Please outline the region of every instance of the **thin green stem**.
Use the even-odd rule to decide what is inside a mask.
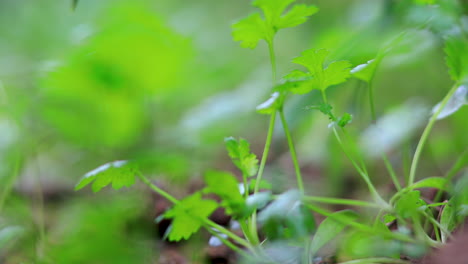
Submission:
[[[276,56],[274,50],[274,41],[272,40],[268,42],[269,51],[271,66],[272,72],[272,76],[273,84],[277,83],[276,82],[277,77],[276,62]]]
[[[146,177],[143,174],[139,173],[138,176],[143,183],[144,183],[150,188],[158,194],[162,196],[172,203],[174,204],[178,204],[179,202],[179,200],[178,200],[174,197],[160,188],[154,184]]]
[[[244,234],[244,235],[248,242],[254,245],[260,244],[259,243],[258,236],[256,233],[252,233],[252,229],[250,224],[249,226],[250,221],[250,217],[248,220],[247,218],[247,222],[244,222],[244,220],[240,220],[239,223]]]
[[[373,79],[372,79],[368,82],[369,96],[369,102],[371,114],[372,122],[375,122],[376,120],[376,115],[374,102],[373,95]]]
[[[254,190],[254,194],[256,194],[259,190],[265,166],[268,156],[272,140],[276,116],[276,113],[272,113],[270,119],[268,131],[265,146],[263,152],[262,157],[257,175]]]
[[[206,228],[213,228],[222,233],[226,235],[234,241],[250,250],[250,251],[255,252],[254,248],[245,240],[223,227],[208,219],[200,219],[203,223]],[[139,173],[138,176],[142,181],[144,183],[150,188],[154,191],[168,200],[174,204],[178,204],[179,202],[180,201],[154,184],[146,177],[143,174]]]
[[[369,101],[371,116],[372,122],[375,123],[377,119],[375,108],[374,97],[373,93],[374,93],[373,81],[375,76],[375,68],[371,78],[368,83],[369,97]],[[392,165],[389,161],[387,155],[383,152],[382,157],[382,158],[389,173],[394,184],[394,186],[398,189],[396,190],[401,190],[401,186],[399,182],[394,169]],[[381,60],[382,60],[382,55],[378,55],[376,61],[377,65],[379,65]]]
[[[447,181],[447,184],[449,184],[459,171],[467,165],[468,161],[468,149],[467,147],[464,151],[444,176]],[[443,190],[439,189],[433,201],[434,202],[438,202],[442,196],[443,192]]]
[[[232,239],[239,244],[250,250],[251,252],[255,252],[255,250],[247,241],[236,235],[227,229],[223,227],[208,219],[203,219],[203,222],[207,227],[211,227],[222,233],[227,235],[228,237]]]
[[[384,152],[382,155],[382,158],[386,167],[397,190],[400,191],[402,188],[394,170],[394,169],[392,165],[388,159],[387,155]]]
[[[237,253],[241,255],[246,258],[250,258],[251,257],[247,254],[241,249],[236,245],[220,235],[220,233],[219,233],[214,230],[210,228],[206,229],[214,236],[218,238],[224,244],[230,248]]]
[[[321,92],[322,98],[325,104],[329,103],[328,102],[325,90],[321,90]]]
[[[247,177],[244,173],[242,176],[243,176],[243,180],[244,194],[244,198],[247,199],[249,195],[249,188],[248,184]]]
[[[284,131],[284,132],[286,136],[291,155],[292,160],[296,175],[298,188],[303,195],[304,193],[304,188],[303,181],[299,164],[294,144],[289,129],[284,113],[285,112],[281,109],[279,112]]]
[[[347,199],[335,198],[324,197],[310,196],[305,196],[302,198],[306,201],[316,202],[320,203],[333,204],[344,205],[357,206],[375,208],[381,208],[381,205],[378,204],[365,201]]]
[[[406,242],[414,243],[415,241],[414,239],[408,236],[402,234],[382,231],[357,222],[351,221],[347,218],[345,219],[338,217],[331,212],[314,205],[310,204],[306,204],[311,210],[326,217],[330,217],[336,221],[343,224],[348,225],[360,231],[371,234],[377,234],[381,235],[386,238],[394,239]]]
[[[437,120],[437,118],[444,108],[450,99],[457,89],[458,85],[459,84],[455,84],[449,91],[442,101],[436,112],[431,117],[420,139],[418,144],[412,161],[409,178],[408,182],[408,186],[414,183],[417,168],[420,157],[424,146],[434,125]]]
[[[372,183],[368,175],[359,166],[349,154],[345,147],[335,127],[333,127],[333,131],[336,138],[338,142],[344,153],[351,162],[355,168],[361,176],[367,185],[374,199],[380,204],[386,204],[386,203],[382,198]]]
[[[18,155],[13,166],[13,168],[12,173],[6,183],[1,194],[0,195],[0,212],[1,212],[6,201],[16,180],[16,179],[19,175],[22,159],[22,157],[20,153],[16,154]]]

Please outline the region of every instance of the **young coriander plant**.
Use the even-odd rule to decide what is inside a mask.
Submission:
[[[410,175],[406,186],[401,186],[395,172],[387,157],[382,156],[398,191],[386,202],[371,181],[364,160],[357,150],[357,145],[347,132],[346,127],[352,120],[352,114],[346,113],[337,117],[328,101],[326,92],[329,87],[343,83],[352,76],[368,83],[370,108],[372,120],[376,120],[372,82],[377,68],[387,51],[388,46],[380,52],[375,59],[352,69],[348,61],[325,62],[330,52],[325,49],[308,49],[292,61],[305,67],[307,71],[295,70],[285,76],[280,84],[276,84],[276,62],[274,50],[274,37],[280,29],[297,26],[305,22],[307,18],[318,11],[318,7],[300,4],[293,4],[296,0],[254,0],[252,4],[262,10],[263,17],[257,12],[233,24],[233,40],[240,41],[242,47],[255,48],[260,40],[265,40],[269,48],[274,90],[271,98],[256,108],[259,113],[270,115],[270,122],[263,154],[259,165],[256,155],[251,152],[249,143],[245,139],[225,138],[225,145],[229,156],[243,176],[241,184],[230,172],[210,171],[203,176],[207,187],[181,200],[177,199],[154,184],[140,172],[136,163],[127,161],[117,161],[105,164],[86,174],[76,185],[76,191],[92,183],[92,189],[95,193],[110,184],[115,189],[132,186],[138,178],[152,190],[171,202],[173,206],[158,219],[172,219],[172,223],[165,236],[172,241],[186,240],[203,227],[229,247],[247,259],[258,258],[272,262],[276,261],[263,250],[269,241],[282,240],[296,241],[304,248],[301,261],[311,264],[319,249],[341,233],[347,226],[359,233],[394,241],[400,246],[413,245],[436,246],[447,241],[451,232],[465,216],[461,212],[466,211],[468,183],[463,182],[456,188],[452,187],[451,181],[455,174],[467,164],[467,151],[462,155],[445,177],[429,177],[415,182],[416,169],[423,147],[434,124],[441,116],[446,117],[466,104],[466,88],[468,77],[468,41],[464,38],[447,39],[446,44],[447,63],[455,83],[441,102],[435,109],[422,135],[413,158]],[[374,202],[306,195],[296,154],[283,109],[286,96],[291,93],[300,95],[319,90],[324,102],[308,107],[326,114],[332,122],[330,126],[343,151],[367,185]],[[278,195],[273,195],[270,190],[259,192],[265,182],[262,177],[271,144],[276,113],[279,113],[296,172],[298,190],[290,190]],[[365,225],[356,213],[349,210],[330,212],[316,205],[317,203],[334,204],[380,209],[373,224]],[[220,205],[241,227],[244,237],[237,235],[232,231],[213,222],[208,218]],[[352,263],[409,263],[399,259],[400,250],[397,257],[379,257],[357,260]],[[440,190],[433,203],[428,203],[421,198],[420,188],[436,188]],[[439,202],[441,192],[454,190],[449,202]],[[317,227],[311,211],[326,216],[325,220]],[[432,225],[436,239],[431,238],[423,220]],[[208,193],[215,194],[222,200],[218,202],[203,197]],[[396,222],[400,229],[392,232],[385,224]],[[434,216],[432,208],[443,207],[440,217]],[[399,227],[413,227],[413,232],[407,232]],[[263,232],[264,239],[258,232],[258,224]],[[255,175],[255,180],[248,180]],[[465,101],[460,102],[462,95]]]
[[[260,40],[266,41],[269,51],[272,74],[273,84],[276,84],[276,77],[277,73],[276,66],[276,58],[274,50],[274,40],[275,36],[280,29],[295,27],[306,22],[308,18],[319,10],[315,5],[295,4],[296,0],[253,0],[252,5],[262,10],[263,17],[258,13],[254,13],[234,24],[232,34],[235,41],[240,41],[242,47],[254,49]],[[293,142],[283,110],[283,105],[285,94],[281,92],[272,94],[272,98],[258,108],[259,112],[269,114],[270,118],[268,133],[257,178],[257,183],[260,183],[270,147],[277,112],[279,113],[290,151],[295,170],[299,190],[304,194],[304,187],[298,160]],[[286,13],[286,8],[292,6]],[[256,187],[254,193],[258,191]]]

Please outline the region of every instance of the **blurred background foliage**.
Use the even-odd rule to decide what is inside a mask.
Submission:
[[[255,106],[268,98],[271,87],[267,46],[262,44],[256,51],[241,48],[231,40],[230,25],[254,10],[247,1],[209,0],[187,1],[154,0],[98,1],[81,0],[75,11],[71,10],[71,1],[61,0],[25,1],[1,0],[0,8],[0,263],[158,263],[162,242],[155,236],[153,199],[142,187],[90,196],[89,191],[73,192],[75,182],[86,172],[106,162],[121,159],[138,160],[144,172],[180,196],[200,186],[199,178],[209,168],[233,170],[223,146],[223,138],[228,136],[243,137],[249,140],[256,155],[261,155],[268,122],[265,117],[255,113]],[[379,50],[403,32],[407,32],[378,68],[374,84],[378,116],[395,113],[400,117],[390,127],[408,127],[385,147],[401,176],[408,172],[408,163],[427,118],[427,111],[441,99],[452,85],[444,60],[443,41],[446,35],[468,33],[468,3],[464,0],[411,1],[407,0],[318,0],[305,2],[317,5],[321,9],[304,26],[282,31],[275,41],[280,76],[295,68],[290,61],[304,50],[312,47],[330,49],[332,60],[345,59],[357,65],[374,58]],[[368,196],[361,189],[362,184],[330,136],[326,116],[303,109],[320,101],[319,94],[289,97],[286,107],[310,194],[331,195],[345,197]],[[425,150],[419,174],[421,176],[441,176],[467,147],[466,123],[467,107],[438,123]],[[359,138],[370,123],[366,85],[359,80],[352,80],[332,89],[331,102],[338,112],[349,111],[355,116],[350,128],[354,136]],[[285,190],[294,178],[283,134],[278,126],[266,177],[273,181],[275,190]],[[370,156],[371,174],[384,190],[389,190],[389,181],[381,161]],[[189,258],[202,263],[202,256],[187,250]],[[382,134],[377,141],[384,141],[393,135]]]

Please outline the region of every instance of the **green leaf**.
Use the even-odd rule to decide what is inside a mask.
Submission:
[[[302,52],[301,56],[297,57],[293,59],[293,63],[295,63],[303,66],[307,68],[312,76],[316,76],[323,72],[324,63],[326,58],[329,54],[329,51],[325,49],[310,49],[303,52]]]
[[[248,177],[253,176],[257,173],[258,169],[258,160],[256,157],[256,155],[250,152],[250,145],[247,140],[241,138],[238,141],[232,137],[225,138],[225,145],[229,155],[235,165],[240,169],[243,174]]]
[[[300,5],[295,5],[288,13],[281,17],[280,17],[279,21],[277,25],[278,28],[285,28],[294,27],[304,23],[307,21],[308,17],[318,12],[319,9],[315,6],[309,6],[302,4]]]
[[[467,81],[468,77],[468,39],[461,37],[449,37],[446,41],[445,51],[446,55],[446,61],[449,68],[449,72],[453,80],[462,82]]]
[[[243,210],[244,204],[244,199],[242,195],[239,190],[239,184],[236,178],[231,174],[227,172],[211,171],[205,174],[205,182],[208,187],[207,191],[213,193],[217,195],[221,198],[223,202],[223,206],[228,209],[227,213],[229,214],[238,213]]]
[[[353,117],[352,115],[348,113],[344,113],[342,117],[339,118],[337,122],[338,126],[343,127],[344,127],[348,124],[352,122]]]
[[[378,63],[376,59],[373,59],[364,64],[361,64],[353,68],[350,73],[352,74],[352,76],[363,81],[368,82],[373,79]]]
[[[414,190],[412,189],[425,188],[436,188],[442,190],[447,190],[448,186],[447,185],[447,181],[445,178],[441,177],[428,177],[413,184],[407,187],[407,189]]]
[[[325,49],[310,49],[303,52],[300,57],[293,59],[293,63],[299,64],[307,68],[310,72],[306,73],[302,73],[299,71],[294,71],[285,78],[292,79],[296,78],[311,79],[307,81],[303,80],[297,87],[291,87],[290,91],[294,93],[301,94],[307,93],[315,89],[324,90],[333,85],[336,85],[344,82],[351,76],[350,70],[351,64],[347,61],[338,61],[330,63],[326,69],[324,66],[325,60],[329,53],[329,51]]]
[[[402,195],[395,205],[395,210],[397,214],[403,218],[408,218],[417,214],[418,210],[420,207],[425,205],[426,204],[420,197],[420,192],[418,191],[412,191],[406,193]]]
[[[324,71],[324,82],[321,87],[325,89],[333,85],[336,85],[345,82],[350,76],[350,69],[351,65],[352,64],[347,61],[335,61],[337,62],[332,62]]]
[[[310,251],[312,255],[315,255],[318,251],[321,248],[327,243],[338,235],[347,225],[343,223],[354,221],[357,217],[355,213],[349,210],[344,210],[346,211],[341,211],[333,213],[333,214],[325,219],[319,226],[312,240],[310,247]],[[343,220],[344,221],[337,221],[336,218]]]
[[[312,88],[310,87],[315,87],[315,89],[318,89],[318,86],[317,79],[312,76],[308,73],[303,72],[298,70],[293,70],[292,72],[283,77],[283,79],[285,82],[282,86],[282,90],[290,91],[296,94],[303,94],[308,93]]]
[[[260,16],[258,13],[250,15],[250,16],[239,21],[232,26],[233,30],[232,34],[234,41],[241,41],[241,47],[246,48],[254,49],[257,45],[260,40],[263,39],[265,40],[271,38],[268,36],[272,35],[272,32],[269,32],[264,20]]]
[[[105,164],[85,174],[75,187],[75,190],[79,190],[86,186],[94,181],[92,188],[93,192],[97,192],[111,183],[113,188],[117,190],[123,187],[129,187],[135,183],[135,177],[139,172],[137,166],[133,163],[126,161],[120,160],[122,161],[116,161]]]
[[[172,224],[169,230],[168,239],[171,241],[179,241],[182,239],[187,239],[199,230],[203,224],[203,223],[214,211],[219,206],[214,200],[203,200],[200,192],[198,192],[182,200],[164,214],[165,217],[173,219]]]
[[[318,8],[314,6],[300,5],[294,5],[289,12],[284,13],[287,7],[292,4],[296,0],[253,0],[253,5],[263,10],[264,18],[261,17],[259,13],[255,13],[239,21],[232,26],[233,30],[232,34],[235,41],[241,41],[241,47],[254,49],[260,40],[262,39],[269,43],[273,41],[274,36],[279,29],[293,27],[306,22],[307,18],[317,12]]]

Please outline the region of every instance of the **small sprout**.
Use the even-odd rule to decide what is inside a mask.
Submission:
[[[342,127],[343,128],[348,124],[352,122],[353,117],[352,115],[348,113],[344,113],[342,117],[339,118],[337,122],[338,126]]]
[[[258,170],[258,160],[255,154],[251,153],[250,149],[250,145],[248,141],[244,139],[237,140],[232,137],[227,137],[225,141],[226,148],[230,157],[235,165],[239,168],[246,177],[254,176]]]
[[[328,116],[331,121],[335,121],[336,119],[332,112],[333,107],[329,104],[325,103],[323,103],[319,105],[315,105],[306,107],[306,109],[309,109],[318,110],[324,114]]]

